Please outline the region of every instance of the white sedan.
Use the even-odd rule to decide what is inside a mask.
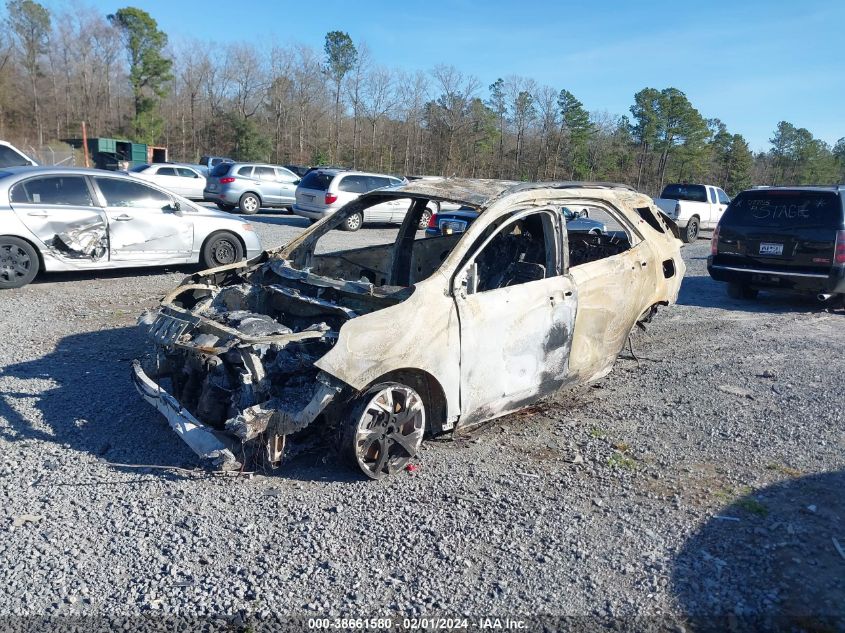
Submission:
[[[129,170],[129,174],[136,177],[156,184],[167,190],[189,199],[202,200],[206,181],[205,176],[196,168],[188,166],[162,163],[164,164],[147,164],[136,166]]]

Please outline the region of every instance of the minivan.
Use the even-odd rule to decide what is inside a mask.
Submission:
[[[296,190],[296,201],[292,208],[295,214],[315,221],[326,217],[363,194],[380,188],[400,186],[408,181],[393,176],[336,169],[316,169],[305,175]],[[351,215],[341,226],[343,230],[356,231],[366,222],[402,223],[411,203],[410,199],[389,199],[391,200],[367,208],[364,212]],[[425,229],[434,210],[428,207],[420,221],[418,229]]]
[[[845,296],[845,186],[823,186],[767,187],[743,191],[735,197],[727,208],[713,235],[707,269],[713,279],[728,284],[728,293],[731,297],[753,299],[760,290],[781,290],[815,295],[822,301]]]

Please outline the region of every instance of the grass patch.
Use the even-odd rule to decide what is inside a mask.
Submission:
[[[737,506],[748,512],[762,517],[768,515],[768,508],[763,504],[752,497],[745,497],[737,502]]]
[[[625,470],[636,470],[637,464],[635,460],[620,453],[614,453],[608,460],[608,465],[613,468],[619,468]]]
[[[784,475],[792,477],[797,477],[803,475],[802,471],[791,467],[784,464],[774,463],[774,462],[766,465],[765,469],[777,472]]]
[[[590,437],[598,439],[606,439],[606,432],[602,429],[598,427],[591,427],[588,433]]]

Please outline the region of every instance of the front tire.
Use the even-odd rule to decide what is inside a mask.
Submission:
[[[203,247],[201,255],[201,262],[205,268],[213,268],[238,262],[244,259],[244,249],[238,237],[232,233],[225,231],[212,234],[206,241]]]
[[[341,224],[340,228],[343,230],[353,232],[359,230],[363,222],[363,217],[360,212],[354,214],[350,216]]]
[[[260,199],[255,194],[247,193],[242,195],[239,201],[239,209],[242,214],[253,215],[259,211],[261,204]]]
[[[692,217],[687,224],[681,231],[681,239],[686,243],[691,243],[695,241],[699,234],[699,221],[697,217]]]
[[[350,465],[355,466],[370,479],[381,479],[402,470],[419,451],[425,430],[426,418],[425,405],[420,395],[413,389],[400,383],[386,382],[374,386],[354,400],[349,412],[340,429],[340,453]]]
[[[758,295],[758,290],[747,285],[734,282],[729,282],[727,288],[727,293],[732,299],[754,300]]]
[[[0,289],[18,288],[26,285],[33,281],[40,270],[40,263],[37,251],[27,241],[11,236],[0,237]]]

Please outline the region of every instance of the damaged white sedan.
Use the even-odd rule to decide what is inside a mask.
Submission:
[[[134,381],[142,396],[157,408],[195,452],[222,468],[277,466],[283,458],[287,437],[296,440],[306,430],[324,430],[337,441],[340,452],[370,478],[381,478],[405,467],[418,451],[424,437],[472,426],[514,411],[558,389],[595,380],[609,372],[635,324],[649,320],[658,306],[675,302],[685,269],[672,223],[655,208],[650,198],[622,185],[577,183],[525,183],[455,179],[423,181],[367,194],[314,225],[286,246],[250,261],[197,273],[167,295],[158,311],[145,319],[156,348],[148,360],[134,363]],[[354,213],[398,197],[412,202],[394,243],[327,253],[319,248],[320,239]],[[416,229],[430,202],[454,203],[476,209],[480,216],[462,233],[425,238]],[[609,229],[605,234],[568,233],[559,208],[583,206],[598,209]]]
[[[0,168],[0,289],[21,287],[32,281],[40,270],[53,271],[85,270],[196,263],[211,267],[232,263],[261,253],[260,241],[250,224],[228,214],[200,206],[154,185],[141,182],[124,174],[97,170],[50,167]]]

